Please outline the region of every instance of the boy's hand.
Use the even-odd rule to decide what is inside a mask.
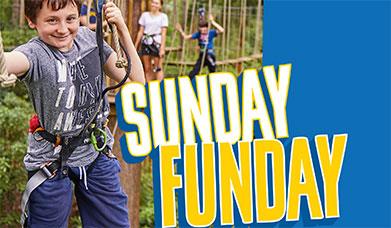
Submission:
[[[105,15],[107,21],[111,24],[113,24],[117,26],[118,27],[120,27],[124,25],[126,26],[125,22],[122,16],[122,14],[120,10],[114,3],[110,1],[105,4],[103,8]]]
[[[181,32],[182,30],[182,28],[180,24],[178,23],[176,23],[175,28],[179,31]]]
[[[214,18],[212,14],[208,14],[210,15],[208,17],[211,22],[215,21],[214,20]]]

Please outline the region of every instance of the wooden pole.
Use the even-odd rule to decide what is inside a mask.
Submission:
[[[139,228],[140,226],[139,213],[140,209],[141,187],[141,164],[127,164],[122,157],[119,140],[124,133],[118,128],[115,133],[114,138],[115,142],[113,148],[113,152],[117,157],[120,162],[122,171],[121,170],[120,177],[124,192],[128,195],[128,208],[129,214],[130,226],[134,228]],[[130,0],[126,1],[123,1],[122,10],[127,19],[127,23],[133,42],[136,38],[138,29],[138,20],[142,12],[141,9],[142,0]],[[115,109],[115,105],[112,98],[111,107],[111,112],[109,118],[109,128],[113,129],[116,123],[117,119]]]
[[[130,30],[133,41],[135,41],[137,35],[138,29],[138,21],[142,13],[142,0],[131,0],[133,4],[132,4],[131,8],[129,7],[128,6],[129,12],[128,16],[129,20],[128,23],[129,27],[131,24],[131,28]],[[129,5],[131,5],[130,3]]]
[[[25,24],[24,10],[25,8],[25,2],[24,0],[20,0],[19,15],[19,27],[23,27]]]
[[[260,51],[259,45],[260,39],[260,32],[261,14],[261,4],[262,0],[258,0],[257,14],[256,18],[256,27],[255,38],[255,42],[254,47],[253,54],[257,54],[258,51]]]
[[[122,186],[124,191],[128,196],[128,205],[130,225],[133,228],[139,228],[139,211],[140,207],[141,185],[141,163],[135,164],[127,164],[122,157],[119,140],[124,133],[118,128],[114,136],[115,142],[113,146],[113,152],[117,157],[119,161],[121,166],[121,170],[120,177]],[[111,112],[109,118],[109,128],[113,129],[116,123],[117,119],[115,109],[115,104],[111,102]]]

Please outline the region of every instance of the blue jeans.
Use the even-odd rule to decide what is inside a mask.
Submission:
[[[67,227],[72,205],[72,185],[71,180],[74,184],[74,189],[83,227],[92,227],[96,228],[103,227],[129,227],[127,204],[127,196],[123,191],[121,186],[119,177],[120,167],[117,160],[109,158],[104,155],[100,155],[94,163],[92,169],[84,168],[89,171],[85,173],[82,168],[69,168],[68,176],[64,176],[59,171],[53,179],[47,180],[32,192],[29,202],[29,216],[27,222],[27,227]]]

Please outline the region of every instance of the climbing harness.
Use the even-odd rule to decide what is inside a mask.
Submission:
[[[63,175],[68,175],[68,170],[66,166],[66,162],[73,152],[78,146],[85,145],[91,143],[95,150],[99,152],[99,156],[103,153],[109,157],[113,156],[107,147],[107,135],[105,129],[107,127],[96,119],[101,110],[104,102],[104,98],[108,91],[116,89],[123,85],[129,77],[131,70],[131,62],[130,57],[126,50],[119,41],[116,26],[109,24],[113,34],[114,43],[117,54],[117,59],[116,66],[120,68],[126,68],[126,73],[122,80],[116,85],[105,88],[100,94],[98,98],[98,106],[91,118],[80,132],[80,133],[75,136],[61,136],[52,134],[40,127],[34,130],[36,134],[55,145],[55,150],[60,150],[60,159],[46,163],[30,177],[22,197],[21,207],[22,211],[21,220],[21,224],[24,225],[28,215],[27,208],[29,196],[33,191],[36,188],[46,180],[54,177],[59,169]],[[101,75],[101,88],[103,88],[104,82],[103,65],[104,67],[103,48],[103,38],[102,19],[103,15],[102,10],[105,0],[93,0],[97,15],[96,40],[99,52]],[[83,171],[85,178],[84,182],[87,189],[86,176],[85,168]],[[121,47],[123,49],[126,59],[122,57]],[[93,162],[89,168],[95,163]]]
[[[14,86],[17,80],[17,79],[16,75],[12,74],[8,74],[5,64],[5,58],[3,48],[3,44],[1,34],[0,32],[0,82],[2,87],[7,87]]]
[[[141,41],[142,46],[140,51],[139,52],[140,55],[149,55],[159,57],[159,54],[161,45],[160,43],[156,41],[156,37],[162,35],[159,33],[157,34],[144,34]]]

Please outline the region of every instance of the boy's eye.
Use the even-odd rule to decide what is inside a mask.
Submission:
[[[56,24],[57,22],[57,20],[53,18],[51,18],[46,21],[50,24]]]
[[[67,22],[70,23],[75,22],[78,18],[76,16],[72,16],[72,17],[67,18]]]

